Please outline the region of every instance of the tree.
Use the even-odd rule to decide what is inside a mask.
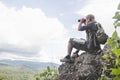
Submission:
[[[47,69],[43,70],[40,74],[36,74],[36,76],[35,74],[36,80],[54,80],[58,77],[58,73],[57,69],[53,68],[53,69],[48,66]]]
[[[115,30],[113,33],[112,37],[107,40],[107,44],[111,47],[110,52],[111,53],[103,55],[103,57],[106,61],[106,63],[103,67],[103,73],[100,79],[98,80],[109,80],[110,77],[111,79],[112,80],[120,80],[120,38],[117,32],[117,28],[120,27],[120,2],[117,9],[117,10],[114,17],[112,18],[115,19],[114,23],[113,23]]]

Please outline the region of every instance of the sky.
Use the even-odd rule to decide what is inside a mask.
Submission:
[[[117,10],[117,6],[120,1],[118,0],[0,0],[0,59],[22,60],[32,61],[43,62],[51,62],[60,63],[60,59],[64,57],[67,53],[67,45],[69,38],[73,37],[76,38],[85,38],[85,32],[77,31],[78,22],[78,19],[83,18],[88,14],[94,14],[96,18],[96,21],[100,22],[108,35],[111,36],[114,29],[113,24],[114,20],[112,18]],[[120,34],[120,30],[118,27],[118,34]]]

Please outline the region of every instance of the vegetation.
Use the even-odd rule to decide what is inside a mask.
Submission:
[[[33,69],[27,67],[13,66],[2,64],[0,62],[0,80],[53,80],[58,77],[58,70],[55,68],[46,67],[48,68],[43,70],[38,70],[36,71]],[[42,73],[37,73],[40,72]]]
[[[37,62],[25,61],[18,60],[17,62],[17,60],[13,61],[9,60],[0,60],[0,80],[36,80],[36,76],[33,76],[39,72],[41,72],[42,73],[44,69],[46,69],[47,66],[49,66],[55,70],[54,66],[55,67],[58,67],[58,64],[52,63]],[[50,69],[51,71],[53,70],[51,69]],[[56,70],[57,72],[57,69]]]
[[[113,33],[112,37],[107,40],[107,44],[111,47],[110,52],[111,53],[107,54],[103,55],[104,60],[105,58],[106,63],[103,67],[103,73],[100,79],[98,80],[120,80],[120,38],[117,32],[117,28],[120,27],[120,3],[119,3],[117,12],[116,12],[114,17],[112,18],[115,19],[114,25],[115,29],[115,31]]]
[[[40,74],[36,74],[36,76],[35,74],[36,80],[55,80],[58,76],[59,75],[57,69],[53,68],[50,68],[48,65],[47,69],[43,70]]]
[[[0,66],[0,80],[35,80],[34,73],[35,75],[35,72],[29,69],[23,68],[18,67],[20,68],[16,67],[11,66],[13,67],[9,66]]]

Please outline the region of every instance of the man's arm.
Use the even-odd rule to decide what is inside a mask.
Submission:
[[[81,31],[82,23],[80,22],[78,26],[78,31]]]
[[[82,24],[84,23],[85,25],[84,19],[81,19],[79,24],[78,27],[78,31],[83,31],[84,30]]]
[[[94,27],[94,22],[90,23],[84,26],[83,27],[81,22],[78,27],[78,31],[82,31],[90,29],[92,29],[93,25]]]
[[[91,28],[87,25],[82,26],[82,23],[80,23],[78,27],[78,31],[83,31],[88,29]]]

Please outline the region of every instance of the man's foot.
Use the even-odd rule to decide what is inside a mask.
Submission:
[[[70,55],[65,56],[63,59],[60,59],[61,62],[69,62],[70,60]]]

